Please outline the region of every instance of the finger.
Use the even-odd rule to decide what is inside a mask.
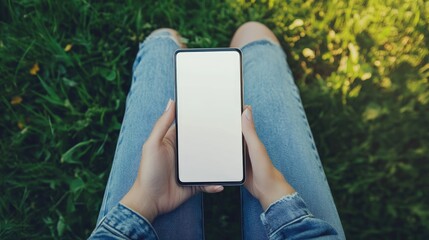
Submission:
[[[265,167],[269,164],[271,164],[271,161],[266,151],[265,147],[258,137],[254,124],[252,112],[252,109],[249,105],[244,111],[242,115],[242,130],[247,146],[252,167],[254,169]]]
[[[174,120],[175,116],[175,106],[174,101],[170,99],[167,105],[165,110],[161,116],[157,121],[155,125],[149,138],[150,141],[161,142]]]
[[[168,130],[165,136],[165,138],[168,138],[171,142],[175,144],[176,142],[176,125],[177,124],[173,123]]]
[[[246,160],[246,177],[245,182],[244,184],[246,188],[250,187],[253,183],[252,178],[253,180],[253,173],[252,166],[250,162],[250,158],[248,154],[247,153]]]
[[[246,134],[249,138],[249,140],[259,140],[259,138],[257,137],[256,129],[255,128],[253,119],[253,115],[251,106],[247,105],[246,105],[242,114],[242,128],[243,134],[246,138]],[[250,138],[251,135],[256,135],[256,136],[253,136]]]
[[[208,193],[216,193],[220,192],[224,190],[224,187],[220,185],[215,185],[211,186],[202,186],[200,187],[200,191]]]

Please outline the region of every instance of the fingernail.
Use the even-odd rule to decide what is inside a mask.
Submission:
[[[247,120],[252,121],[252,115],[250,109],[251,108],[246,108],[244,114],[245,112],[245,116]]]
[[[171,105],[172,101],[173,100],[169,99],[168,103],[165,109],[165,112],[168,111]]]
[[[218,191],[222,191],[224,187],[222,186],[218,186],[214,188],[216,189],[214,190]]]

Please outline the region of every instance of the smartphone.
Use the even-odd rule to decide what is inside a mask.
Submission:
[[[208,185],[212,184],[229,185],[240,185],[244,183],[245,177],[245,143],[241,126],[241,115],[243,108],[242,55],[240,49],[230,48],[215,48],[213,49],[180,49],[175,52],[175,81],[176,115],[176,145],[177,155],[176,174],[178,183],[182,185]]]

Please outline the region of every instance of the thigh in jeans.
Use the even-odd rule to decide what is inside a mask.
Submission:
[[[174,99],[174,68],[173,55],[178,46],[167,32],[159,32],[148,37],[140,47],[133,68],[132,84],[127,98],[125,115],[123,121],[111,170],[98,220],[105,216],[110,209],[117,204],[129,190],[135,180],[140,161],[142,147],[149,135],[156,121],[162,114],[169,99]],[[202,195],[198,194],[171,212],[157,217],[153,224],[160,239],[203,239],[202,218]]]
[[[323,169],[301,101],[298,90],[294,82],[292,74],[286,61],[286,57],[282,49],[277,45],[265,40],[260,40],[248,44],[242,48],[243,56],[244,96],[244,103],[252,106],[256,130],[261,140],[265,145],[274,165],[300,194],[315,217],[325,220],[335,228],[343,239],[344,234],[334,201]],[[244,230],[245,239],[266,239],[265,231],[259,217],[262,212],[262,208],[257,200],[251,196],[247,190],[242,189],[243,198]]]

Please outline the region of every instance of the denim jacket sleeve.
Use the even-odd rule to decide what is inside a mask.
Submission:
[[[326,222],[320,219],[314,218],[308,209],[303,199],[296,193],[285,196],[272,204],[268,208],[260,217],[268,235],[270,240],[291,239],[339,239],[338,235],[335,229]]]
[[[334,228],[324,221],[313,217],[302,198],[296,193],[285,196],[279,200],[270,205],[266,211],[261,214],[261,220],[266,230],[270,240],[291,239],[338,239],[337,233]],[[89,239],[137,239],[154,240],[158,239],[155,231],[149,222],[144,218],[122,204],[118,204],[117,206],[110,210],[108,214],[99,223]]]
[[[88,239],[137,239],[154,240],[158,239],[155,231],[149,222],[149,221],[137,213],[123,205],[119,203],[118,205],[111,209],[105,217],[99,223],[94,231]]]

